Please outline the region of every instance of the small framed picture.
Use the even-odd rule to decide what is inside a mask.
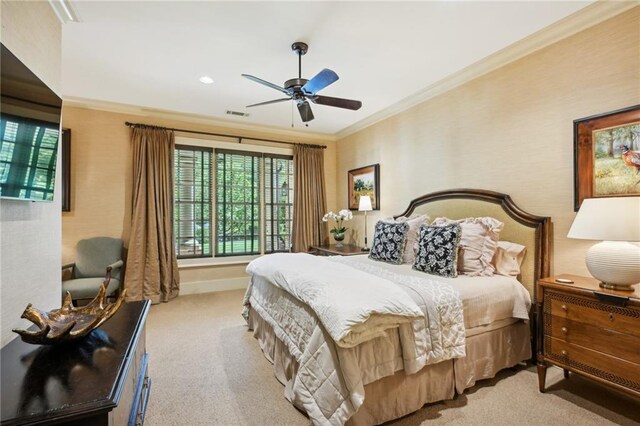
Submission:
[[[574,121],[574,210],[577,212],[584,198],[632,196],[640,196],[640,104],[631,107],[581,119]]]
[[[379,163],[351,170],[348,171],[348,205],[350,210],[358,210],[360,196],[365,195],[370,196],[373,210],[380,210],[379,187]]]

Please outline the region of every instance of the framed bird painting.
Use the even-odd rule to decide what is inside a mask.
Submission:
[[[574,210],[577,212],[584,198],[632,196],[640,196],[640,104],[627,108],[581,119],[574,121]]]

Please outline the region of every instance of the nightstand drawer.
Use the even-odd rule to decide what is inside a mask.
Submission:
[[[597,327],[589,324],[572,321],[565,318],[557,317],[545,314],[545,327],[546,333],[552,337],[565,341],[568,343],[591,349],[635,363],[640,365],[640,337],[635,336]]]
[[[557,317],[564,318],[578,322],[591,324],[597,327],[608,329],[614,329],[622,333],[628,334],[640,337],[640,310],[615,306],[604,303],[597,300],[554,292],[549,290],[545,295],[544,305],[546,314],[550,314]]]
[[[606,381],[621,386],[640,392],[640,364],[629,362],[606,354],[569,343],[565,341],[550,337],[545,337],[545,356],[557,362],[562,365],[575,369]]]

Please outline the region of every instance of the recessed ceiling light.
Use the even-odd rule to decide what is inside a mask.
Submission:
[[[211,77],[207,76],[204,76],[200,77],[199,81],[205,84],[212,84],[214,81]]]
[[[79,22],[77,14],[74,7],[71,2],[71,0],[48,0],[58,18],[63,24],[69,22]]]

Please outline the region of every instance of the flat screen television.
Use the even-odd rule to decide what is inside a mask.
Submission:
[[[36,201],[53,201],[62,103],[59,97],[2,44],[0,63],[1,74],[0,137],[0,198],[20,199]]]

